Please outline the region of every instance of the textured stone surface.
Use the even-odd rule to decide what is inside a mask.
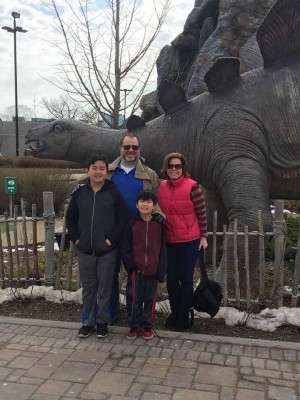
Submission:
[[[170,332],[157,332],[162,338],[147,342],[141,339],[129,344],[125,337],[126,330],[111,326],[108,337],[100,341],[94,336],[81,340],[75,337],[80,324],[53,322],[53,329],[63,325],[69,328],[63,347],[55,347],[55,340],[49,348],[49,330],[41,329],[29,329],[28,336],[46,345],[47,355],[40,350],[37,357],[33,357],[27,346],[15,349],[11,348],[15,333],[6,341],[1,343],[0,354],[9,367],[0,367],[0,400],[64,400],[68,399],[83,400],[131,400],[135,399],[148,400],[253,400],[299,400],[300,393],[298,353],[300,349],[300,343],[271,342],[256,340],[249,343],[249,339],[227,338]],[[20,327],[24,331],[31,326],[42,328],[50,321],[33,321],[27,325],[20,321]],[[223,366],[224,358],[234,360],[234,366]],[[12,324],[0,320],[0,332],[4,325],[9,329]],[[61,333],[52,329],[53,336]],[[192,359],[191,352],[195,355]]]

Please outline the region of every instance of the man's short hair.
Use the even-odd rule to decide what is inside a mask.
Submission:
[[[95,162],[100,161],[104,162],[106,166],[106,170],[108,171],[108,163],[107,158],[103,155],[99,155],[95,154],[88,160],[87,165],[87,169],[89,169],[91,165],[95,164]]]
[[[139,192],[136,199],[136,203],[138,203],[139,200],[147,201],[148,200],[152,200],[153,204],[156,205],[157,203],[157,197],[155,193],[153,191],[149,190],[143,190]]]
[[[140,140],[139,136],[138,136],[135,134],[127,132],[128,133],[126,133],[121,137],[119,142],[120,146],[122,146],[124,141],[125,136],[126,137],[135,138],[138,140],[139,147],[140,145]]]

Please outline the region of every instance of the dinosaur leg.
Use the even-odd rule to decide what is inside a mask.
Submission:
[[[261,164],[253,160],[246,158],[240,158],[229,161],[221,174],[219,187],[228,214],[229,222],[229,231],[233,232],[234,220],[236,218],[238,222],[238,231],[243,231],[245,225],[248,225],[249,231],[257,230],[257,211],[262,209],[263,217],[264,232],[272,230],[272,217],[269,205],[269,191],[268,176],[266,171]],[[258,271],[259,262],[258,237],[251,236],[249,240],[250,277],[252,287],[257,285],[259,276]],[[234,281],[233,256],[233,236],[228,237],[228,254],[227,258],[228,274],[228,284],[232,286]],[[244,241],[243,237],[238,237],[238,260],[240,272],[244,272]],[[223,282],[224,264],[224,259],[223,257],[221,263],[218,269],[216,278],[219,282]],[[244,274],[240,273],[242,287],[245,283],[244,278]]]

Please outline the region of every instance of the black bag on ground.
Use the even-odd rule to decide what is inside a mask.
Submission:
[[[199,262],[201,274],[201,280],[194,292],[193,297],[193,306],[196,311],[205,312],[209,314],[212,318],[219,312],[220,304],[223,298],[222,292],[220,284],[214,281],[208,279],[205,265],[204,256],[204,251],[202,248],[199,252]]]

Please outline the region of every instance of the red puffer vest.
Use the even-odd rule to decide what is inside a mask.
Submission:
[[[171,185],[167,179],[161,182],[158,192],[158,202],[160,207],[166,216],[166,238],[169,243],[187,242],[200,238],[200,229],[197,216],[192,202],[190,198],[191,187],[197,182],[189,178],[182,177],[177,180],[172,181],[173,185]]]

